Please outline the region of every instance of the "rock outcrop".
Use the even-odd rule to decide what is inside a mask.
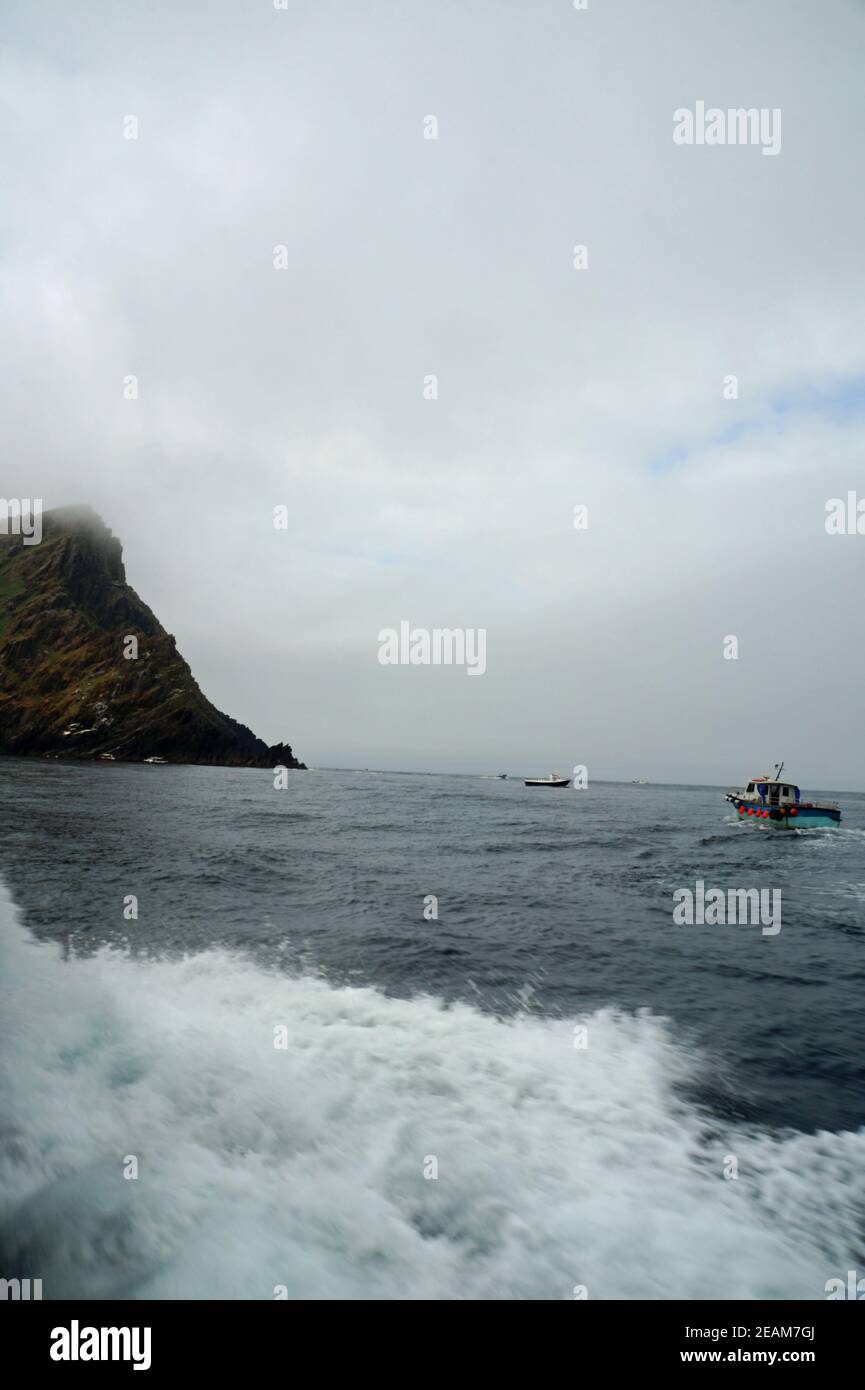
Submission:
[[[216,709],[204,696],[171,636],[126,581],[120,542],[92,508],[65,508],[43,514],[41,542],[28,546],[21,535],[0,533],[0,754],[94,758],[111,753],[117,761],[157,757],[167,761],[237,766],[286,766],[303,769],[286,743],[270,748],[243,725]],[[123,652],[133,650],[129,637],[137,639],[137,656],[128,659]]]

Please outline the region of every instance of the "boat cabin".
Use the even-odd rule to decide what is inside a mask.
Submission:
[[[800,805],[800,788],[787,779],[781,779],[763,774],[757,774],[750,780],[741,796],[742,800],[751,801],[762,806]]]

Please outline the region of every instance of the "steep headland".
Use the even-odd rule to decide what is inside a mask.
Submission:
[[[43,514],[41,542],[28,546],[21,535],[0,533],[0,754],[93,757],[111,753],[118,761],[158,756],[168,761],[226,765],[304,767],[286,743],[269,747],[245,726],[216,709],[203,694],[169,633],[126,581],[120,542],[91,508],[62,508]]]

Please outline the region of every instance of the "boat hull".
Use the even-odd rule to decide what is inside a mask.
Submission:
[[[524,779],[524,785],[528,787],[542,787],[565,788],[569,787],[570,783],[569,779],[558,779],[554,780],[544,779]]]
[[[754,822],[761,826],[780,829],[804,829],[837,827],[841,821],[841,811],[830,807],[800,805],[795,808],[780,807],[776,808],[755,807],[753,803],[734,799],[732,803],[743,822]]]

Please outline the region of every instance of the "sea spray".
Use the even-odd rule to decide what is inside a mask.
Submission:
[[[269,971],[226,951],[205,951],[183,960],[136,959],[111,950],[64,961],[57,947],[32,940],[0,886],[0,916],[6,1069],[2,1158],[2,1223],[6,1250],[44,1280],[45,1297],[266,1298],[282,1287],[289,1298],[569,1298],[577,1285],[591,1298],[820,1298],[828,1274],[851,1265],[856,1222],[848,1197],[865,1155],[863,1135],[774,1137],[713,1129],[680,1092],[695,1063],[660,1018],[602,1010],[583,1019],[588,1046],[574,1049],[574,1020],[502,1019],[430,998],[401,999]],[[141,1164],[138,1181],[124,1181],[123,1160],[133,1152]],[[739,1181],[723,1181],[723,1157],[738,1154]],[[287,1049],[272,1046],[277,1024],[287,1027]]]

